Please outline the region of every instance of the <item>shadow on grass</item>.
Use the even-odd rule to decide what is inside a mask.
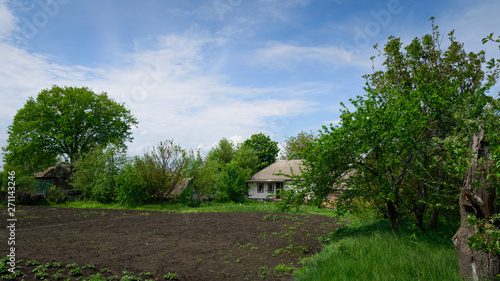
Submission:
[[[389,234],[401,237],[405,237],[411,241],[425,243],[432,246],[443,247],[453,247],[452,238],[459,226],[459,222],[441,219],[438,228],[431,230],[421,230],[413,224],[408,222],[404,222],[400,223],[398,232],[396,233],[391,229],[389,219],[369,219],[367,220],[355,220],[350,224],[344,227],[340,228],[329,234],[320,238],[321,242],[325,244],[328,244],[349,238],[353,238],[370,236],[377,233],[380,234]]]

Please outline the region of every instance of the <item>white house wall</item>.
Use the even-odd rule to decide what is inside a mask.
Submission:
[[[267,200],[276,198],[275,194],[273,193],[269,193],[268,190],[268,184],[271,183],[274,185],[273,190],[276,191],[276,182],[263,182],[264,186],[264,192],[262,193],[258,193],[258,184],[260,183],[249,183],[249,190],[248,195],[249,193],[249,199],[258,200],[263,200],[267,199]],[[288,190],[289,188],[289,183],[285,182],[283,185],[283,189]]]

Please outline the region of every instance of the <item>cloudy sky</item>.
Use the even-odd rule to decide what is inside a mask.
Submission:
[[[446,35],[453,29],[458,40],[465,43],[465,48],[471,51],[486,50],[488,57],[500,57],[498,47],[493,44],[481,45],[481,39],[492,32],[500,36],[500,0],[477,1],[357,0],[208,0],[204,1],[60,0],[46,1],[0,0],[0,146],[6,145],[7,129],[16,113],[30,96],[35,97],[41,90],[53,86],[87,86],[97,92],[106,92],[115,100],[126,105],[139,120],[138,128],[134,129],[135,140],[128,145],[130,155],[141,154],[162,140],[173,139],[184,147],[206,151],[223,137],[237,141],[248,139],[253,133],[263,132],[280,142],[302,130],[313,131],[339,119],[340,103],[363,94],[364,80],[361,75],[372,72],[371,56],[377,53],[372,47],[376,43],[383,45],[391,34],[401,38],[405,42],[431,32],[430,16],[434,16],[442,34]]]

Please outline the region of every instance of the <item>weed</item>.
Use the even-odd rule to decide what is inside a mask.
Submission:
[[[247,245],[241,245],[240,248],[248,248],[246,247],[250,246],[250,243],[245,244]]]
[[[107,273],[112,272],[107,268],[103,268],[99,270],[101,273]]]
[[[258,250],[258,247],[251,247],[251,250]]]
[[[241,262],[241,258],[239,258],[235,260],[235,263],[240,263]]]
[[[295,249],[296,249],[298,254],[303,255],[308,254],[309,252],[309,251],[306,247],[302,246],[296,246]]]
[[[279,220],[279,217],[276,215],[271,216],[271,214],[266,214],[268,215],[264,215],[263,218],[264,221],[274,221]]]
[[[150,272],[142,272],[144,273],[140,273],[139,276],[144,276],[151,277],[154,275]]]
[[[292,273],[295,269],[292,263],[288,264],[290,265],[282,264],[277,265],[274,269],[274,272],[279,276],[281,276],[281,274]]]
[[[259,277],[262,279],[264,279],[267,274],[268,276],[271,272],[271,269],[267,266],[261,266],[259,269]]]

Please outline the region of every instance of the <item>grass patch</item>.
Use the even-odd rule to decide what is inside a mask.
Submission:
[[[227,203],[209,202],[204,202],[198,207],[190,207],[186,204],[172,203],[154,204],[134,205],[136,206],[117,204],[119,203],[101,203],[93,201],[82,201],[66,202],[62,204],[51,205],[56,207],[85,209],[120,209],[152,211],[162,211],[188,213],[195,212],[265,212],[269,213],[278,212],[276,203],[256,202],[250,200],[244,203],[237,203],[231,202]],[[321,209],[311,206],[303,206],[298,210],[290,210],[288,213],[305,215],[303,216],[307,221],[307,214],[313,214],[324,215],[332,217],[338,217],[338,214],[334,210],[328,209]],[[269,218],[263,217],[264,220],[271,220],[275,217],[269,214]],[[298,218],[286,217],[287,219],[298,220]]]
[[[451,240],[451,226],[443,226],[443,230],[422,232],[409,225],[403,225],[397,235],[391,231],[387,220],[379,220],[363,221],[357,220],[347,227],[342,228],[322,239],[323,242],[331,243],[321,253],[310,259],[305,267],[296,271],[297,281],[316,280],[424,280],[463,280],[459,275],[457,259]]]

